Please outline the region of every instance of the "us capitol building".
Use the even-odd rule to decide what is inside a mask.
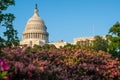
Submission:
[[[37,45],[41,45],[41,46],[47,43],[48,43],[49,33],[47,32],[47,28],[45,24],[44,23],[44,22],[40,17],[38,13],[38,11],[37,4],[34,10],[34,14],[28,21],[25,27],[25,30],[22,35],[22,41],[20,43],[21,45],[25,45],[26,44],[30,46],[34,46],[36,44]]]
[[[38,12],[37,3],[34,10],[34,12],[33,16],[29,19],[25,27],[25,29],[22,35],[22,40],[20,41],[20,45],[24,45],[31,46],[38,45],[43,46],[45,44],[52,44],[56,46],[57,48],[62,47],[67,44],[69,43],[62,41],[64,40],[61,40],[57,42],[53,42],[49,43],[49,33],[47,32],[47,28],[44,22],[39,15]],[[74,38],[74,39],[73,43],[70,44],[77,44],[77,42],[87,43],[86,42],[86,40],[89,40],[90,44],[94,39],[94,36],[90,36],[92,37],[88,37]],[[104,36],[101,37],[106,38]]]

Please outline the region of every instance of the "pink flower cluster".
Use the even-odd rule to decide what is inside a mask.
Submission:
[[[84,49],[86,50],[78,49],[67,48],[53,49],[55,48],[49,49],[43,49],[29,48],[23,49],[19,47],[15,47],[11,48],[7,48],[3,49],[2,54],[3,55],[4,53],[3,59],[1,59],[0,64],[0,65],[5,68],[1,70],[7,70],[9,69],[9,66],[6,65],[8,65],[4,59],[6,59],[9,63],[11,65],[10,74],[8,73],[11,79],[12,80],[120,80],[120,60],[116,58],[117,59],[113,58],[112,57],[109,53],[101,51],[97,52],[91,49]],[[4,67],[3,65],[4,63]],[[1,69],[1,66],[0,68]]]
[[[8,63],[7,63],[5,59],[0,59],[0,71],[6,71],[10,69],[10,67]]]
[[[9,64],[7,63],[6,59],[0,59],[0,80],[10,80],[8,77],[8,72],[7,72],[10,68]]]

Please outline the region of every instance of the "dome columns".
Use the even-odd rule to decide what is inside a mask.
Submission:
[[[35,38],[39,39],[42,39],[43,40],[47,39],[48,35],[48,34],[36,33],[24,33],[23,36],[23,40],[26,39],[37,39]]]

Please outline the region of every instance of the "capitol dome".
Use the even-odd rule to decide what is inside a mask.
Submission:
[[[36,45],[34,44],[42,46],[43,45],[46,43],[48,43],[48,39],[49,33],[47,32],[47,28],[44,22],[40,17],[38,13],[38,9],[36,4],[36,7],[35,7],[33,16],[29,19],[25,27],[25,29],[23,33],[22,40],[20,43],[22,45],[26,44],[32,46]]]

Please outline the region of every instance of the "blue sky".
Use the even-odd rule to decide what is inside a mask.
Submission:
[[[72,42],[74,38],[99,35],[106,35],[108,32],[111,26],[117,22],[118,21],[120,21],[120,0],[15,0],[15,6],[13,6],[9,7],[7,11],[12,13],[14,14],[16,18],[14,22],[14,26],[16,30],[17,28],[19,38],[21,41],[22,37],[22,33],[28,20],[33,14],[34,9],[36,2],[38,5],[39,13],[40,17],[44,20],[46,25],[48,29],[47,30],[49,33],[49,40],[50,42],[53,41],[55,42],[62,39],[63,40],[68,42]]]

